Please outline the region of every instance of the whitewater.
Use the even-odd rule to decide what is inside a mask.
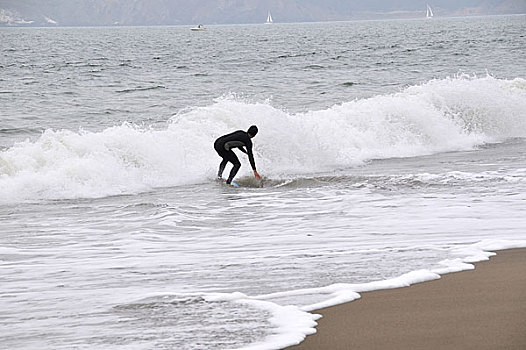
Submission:
[[[127,349],[278,349],[298,343],[315,330],[318,308],[356,300],[363,291],[399,287],[439,278],[441,274],[474,268],[471,263],[489,258],[494,250],[526,246],[526,89],[524,16],[425,20],[212,27],[205,33],[194,33],[183,27],[103,28],[1,28],[2,48],[0,151],[0,303],[2,310],[0,340],[8,349],[68,348]],[[256,164],[263,181],[254,181],[247,159],[240,154],[242,168],[237,178],[240,188],[230,188],[214,181],[220,160],[212,147],[216,137],[254,124],[261,130],[253,140]],[[416,40],[418,32],[433,40]]]
[[[260,167],[269,178],[276,180],[355,167],[375,159],[420,156],[442,152],[466,150],[488,143],[500,142],[510,138],[524,137],[526,133],[526,122],[523,114],[526,109],[526,81],[519,78],[509,81],[489,77],[481,78],[458,77],[431,81],[423,85],[409,88],[399,93],[343,103],[325,110],[291,114],[262,103],[250,103],[224,98],[211,105],[182,112],[171,118],[163,129],[156,130],[127,123],[97,132],[47,129],[38,140],[21,142],[2,153],[1,163],[2,175],[1,198],[8,201],[40,199],[85,198],[137,193],[155,188],[201,183],[212,180],[216,173],[217,154],[208,145],[228,130],[246,129],[247,117],[264,130],[258,138],[258,146],[255,152]]]

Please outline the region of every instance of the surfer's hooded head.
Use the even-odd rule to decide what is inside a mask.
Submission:
[[[250,137],[255,137],[258,132],[258,130],[257,126],[253,125],[247,130],[247,134],[248,133]]]

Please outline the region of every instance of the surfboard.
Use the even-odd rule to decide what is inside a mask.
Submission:
[[[229,185],[235,187],[239,187],[239,185],[235,182],[233,181],[229,184],[226,183],[227,180],[223,178],[217,178],[217,180],[225,184],[225,185]]]

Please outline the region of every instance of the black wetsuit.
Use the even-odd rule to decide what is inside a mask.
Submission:
[[[232,150],[234,148],[239,148],[248,155],[251,166],[253,170],[256,170],[255,162],[252,151],[252,142],[247,132],[240,130],[220,137],[214,142],[214,147],[217,152],[223,159],[219,166],[218,177],[221,177],[225,167],[228,162],[234,164],[227,181],[230,184],[241,166],[241,164],[237,156]],[[242,148],[246,146],[246,150]]]

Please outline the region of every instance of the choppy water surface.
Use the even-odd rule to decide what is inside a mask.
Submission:
[[[183,27],[127,28],[1,28],[0,127],[0,297],[0,339],[7,348],[233,349],[242,347],[276,349],[300,341],[315,325],[311,311],[320,306],[354,299],[360,291],[436,278],[436,273],[468,268],[463,262],[485,258],[484,250],[526,245],[525,219],[526,143],[525,16],[466,19],[212,27],[196,34]],[[254,140],[257,168],[264,177],[262,184],[252,180],[245,158],[236,190],[213,181],[219,161],[211,144],[221,134],[257,123],[261,131]]]

